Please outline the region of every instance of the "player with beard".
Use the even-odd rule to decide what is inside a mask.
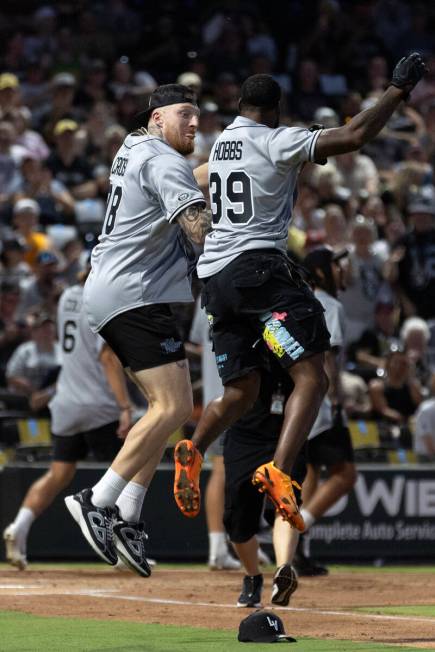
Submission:
[[[205,200],[185,157],[193,151],[199,113],[195,95],[189,88],[176,84],[157,87],[151,96],[149,107],[138,116],[143,126],[126,137],[112,164],[107,209],[101,236],[92,254],[92,269],[85,286],[84,301],[91,329],[99,333],[117,355],[127,373],[146,397],[148,408],[146,413],[130,430],[122,448],[98,484],[65,499],[66,505],[90,545],[109,564],[115,565],[119,557],[131,568],[143,576],[151,574],[144,548],[145,533],[139,520],[144,497],[166,445],[168,437],[188,419],[192,411],[192,397],[188,366],[184,349],[171,308],[173,302],[192,302],[189,273],[195,261],[194,245],[201,245],[210,227],[209,213],[205,208]],[[128,484],[130,506],[119,511],[114,505]]]

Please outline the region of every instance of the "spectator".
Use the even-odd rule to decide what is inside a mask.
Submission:
[[[53,179],[53,175],[46,163],[33,156],[28,155],[24,159],[21,166],[21,170],[22,180],[18,188],[16,195],[17,199],[31,198],[37,202],[39,209],[39,220],[42,225],[61,223],[72,223],[75,211],[75,203],[73,197],[62,182],[56,179]]]
[[[49,237],[39,231],[39,221],[40,209],[38,204],[34,199],[28,198],[18,199],[13,208],[13,225],[16,232],[25,241],[26,249],[24,260],[33,270],[36,266],[36,261],[38,256],[41,251],[52,249],[53,245]]]
[[[81,114],[74,105],[74,101],[76,90],[76,81],[74,76],[70,73],[63,72],[55,75],[51,82],[51,100],[36,114],[38,130],[42,132],[45,139],[50,145],[53,144],[53,132],[56,125],[62,120],[79,120]]]
[[[218,106],[213,102],[205,102],[201,107],[201,111],[198,130],[195,139],[195,150],[191,157],[191,161],[192,167],[196,167],[201,164],[208,161],[209,155],[212,147],[217,138],[220,134],[222,130],[220,124],[218,114]]]
[[[292,113],[298,118],[305,122],[312,122],[314,114],[317,109],[328,104],[327,98],[322,92],[320,88],[318,66],[316,62],[310,59],[305,59],[300,62],[298,69],[294,92],[291,98],[291,103]]]
[[[58,280],[59,266],[59,262],[57,256],[51,251],[42,251],[37,256],[36,262],[35,275],[29,279],[22,282],[21,287],[22,294],[19,309],[19,314],[21,318],[25,318],[31,311],[43,311],[54,315],[58,299],[63,289],[63,284]]]
[[[371,247],[375,239],[376,233],[373,222],[360,216],[351,224],[351,250],[349,256],[347,274],[347,289],[339,295],[343,305],[346,317],[346,338],[348,343],[359,339],[366,328],[373,329],[375,323],[374,316],[374,307],[382,285],[382,261],[372,253]]]
[[[60,347],[56,339],[56,331],[54,321],[49,315],[42,313],[34,315],[31,319],[31,339],[18,346],[8,361],[6,373],[9,390],[27,398],[31,410],[34,406],[38,412],[46,407],[54,392],[54,386],[51,391],[47,391],[47,382],[52,379],[55,371],[59,368],[61,359],[60,354]],[[39,401],[39,393],[42,389],[46,389],[45,393],[46,397],[45,404]]]
[[[22,160],[27,151],[24,148],[15,144],[15,140],[16,136],[14,126],[9,122],[3,120],[0,124],[0,214],[5,220],[6,211],[14,193],[17,191],[21,178],[19,167]]]
[[[11,73],[6,72],[1,74],[0,75],[0,119],[7,117],[16,109],[19,104],[20,99],[19,86],[19,81],[17,76]]]
[[[400,347],[394,346],[391,350],[387,358],[384,377],[371,380],[369,384],[369,394],[371,399],[373,412],[379,417],[393,424],[399,425],[407,425],[410,417],[414,415],[417,408],[423,400],[423,393],[421,385],[416,376],[415,367]]]
[[[28,335],[28,329],[26,323],[18,319],[18,308],[20,300],[20,288],[18,284],[7,280],[2,280],[0,284],[0,387],[5,387],[7,383],[6,378],[6,366],[9,359],[17,347],[27,339]]]
[[[31,268],[24,260],[26,248],[25,242],[21,237],[15,238],[5,239],[2,244],[0,256],[0,275],[1,281],[9,281],[14,283],[18,283],[23,279],[29,277],[31,274]]]
[[[376,195],[379,190],[379,175],[376,167],[372,160],[367,156],[358,152],[351,152],[335,157],[335,163],[342,178],[342,182],[345,187],[350,189],[354,197],[358,197],[365,192],[371,195]]]
[[[435,230],[434,226],[435,206],[435,188],[431,186],[425,186],[411,200],[408,208],[410,224],[410,230],[398,240],[393,250],[389,272],[389,281],[397,282],[405,316],[417,315],[425,319],[431,319],[435,317]]]
[[[323,223],[325,234],[325,244],[331,247],[335,250],[340,250],[347,246],[348,242],[347,231],[348,229],[343,210],[338,204],[328,204],[325,208]]]
[[[400,331],[400,335],[401,343],[412,364],[414,364],[416,369],[416,375],[423,387],[429,387],[431,375],[428,347],[431,337],[431,333],[426,321],[418,317],[410,317],[404,322]]]

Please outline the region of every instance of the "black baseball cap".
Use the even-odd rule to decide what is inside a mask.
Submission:
[[[285,634],[284,626],[282,620],[272,611],[258,610],[242,620],[239,626],[238,639],[239,642],[258,642],[271,643],[284,641],[291,642],[297,642],[294,638]]]
[[[311,272],[314,272],[317,268],[324,269],[329,268],[332,262],[336,262],[347,256],[349,252],[346,248],[336,251],[326,245],[315,249],[306,255],[303,261],[303,265]]]
[[[162,107],[174,104],[185,103],[189,103],[198,108],[196,93],[190,88],[180,84],[168,84],[157,87],[150,96],[148,108],[136,115],[137,120],[147,123],[153,110]]]

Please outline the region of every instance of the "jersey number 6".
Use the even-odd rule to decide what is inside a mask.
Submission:
[[[243,171],[232,171],[226,179],[225,188],[226,201],[233,206],[225,209],[225,215],[232,224],[243,224],[248,222],[253,216],[253,209],[251,180],[249,176]],[[210,173],[210,190],[212,217],[213,224],[217,224],[223,216],[222,203],[222,177],[216,172]]]

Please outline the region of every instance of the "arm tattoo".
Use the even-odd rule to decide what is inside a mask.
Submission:
[[[196,244],[203,244],[206,236],[212,229],[211,224],[212,218],[211,211],[199,204],[195,204],[186,208],[185,210],[180,213],[177,219],[180,226],[192,242]]]

